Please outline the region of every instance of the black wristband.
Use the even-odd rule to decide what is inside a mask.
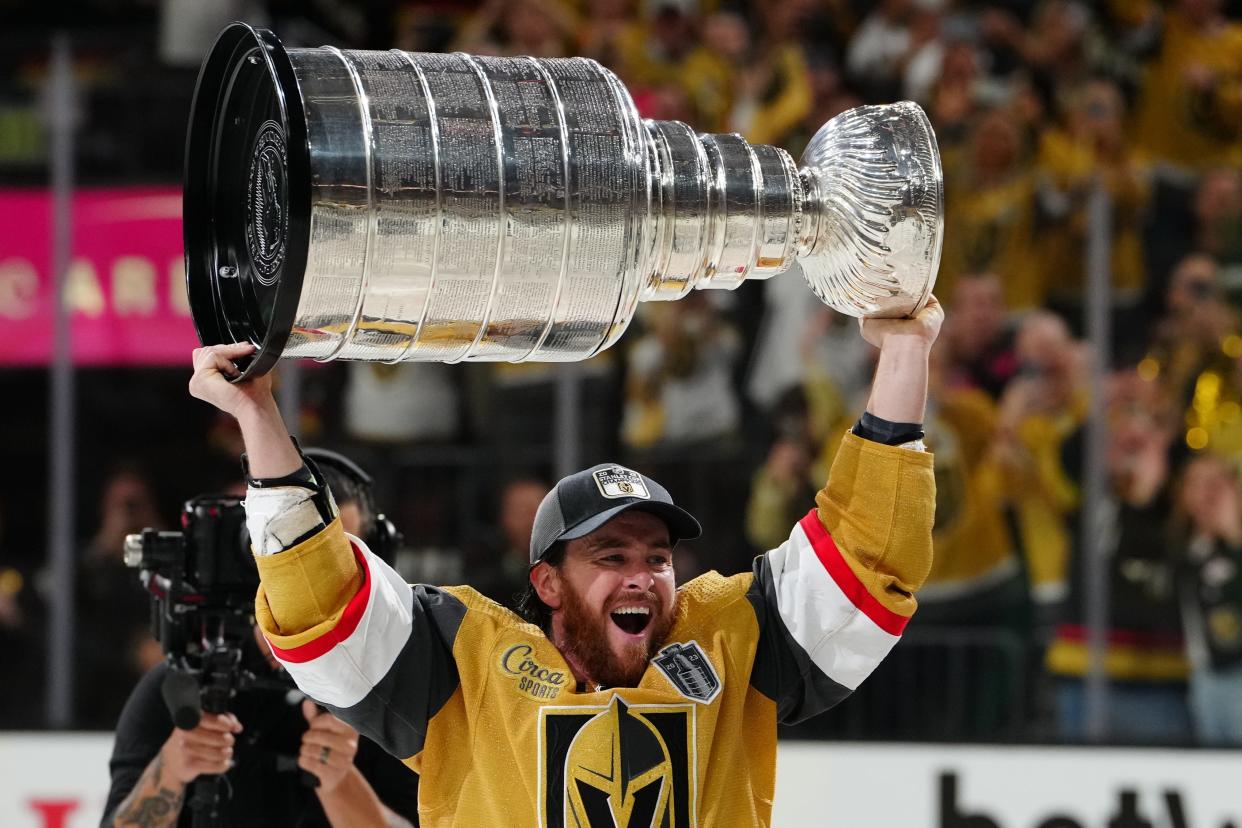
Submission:
[[[289,486],[298,486],[316,492],[320,488],[309,468],[305,463],[293,473],[279,477],[269,478],[254,478],[249,475],[246,454],[242,455],[243,470],[248,488],[271,488]]]
[[[897,446],[923,439],[924,435],[923,423],[905,423],[893,422],[873,415],[869,412],[864,412],[859,420],[851,430],[852,433],[870,441],[892,446]]]
[[[255,478],[251,476],[247,454],[243,452],[241,456],[241,463],[243,475],[248,487],[259,488],[272,488],[286,486],[298,486],[317,493],[323,488],[321,478],[309,466],[296,437],[290,436],[290,440],[302,460],[302,466],[292,473],[284,476],[272,478]]]
[[[314,464],[302,451],[296,438],[290,437],[302,461],[302,465],[293,473],[279,477],[269,478],[255,478],[250,475],[248,457],[244,452],[241,456],[242,470],[247,486],[258,489],[294,486],[305,489],[312,493],[312,500],[325,525],[330,524],[335,517],[330,496],[322,474]]]

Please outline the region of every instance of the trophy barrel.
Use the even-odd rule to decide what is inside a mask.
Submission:
[[[220,36],[200,75],[192,116],[186,175],[187,274],[192,310],[203,343],[250,341],[260,346],[245,375],[266,371],[276,357],[381,361],[582,360],[611,345],[632,319],[653,228],[648,218],[651,185],[646,132],[630,97],[616,77],[593,61],[310,49],[282,49],[272,34],[234,23]]]
[[[295,320],[308,248],[311,174],[306,139],[306,118],[293,70],[273,34],[235,23],[222,32],[202,68],[196,85],[188,130],[183,206],[183,224],[188,296],[198,336],[205,345],[248,341],[258,346],[255,355],[237,361],[247,377],[269,371],[282,354]]]

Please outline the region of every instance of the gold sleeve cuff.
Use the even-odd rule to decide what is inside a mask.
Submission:
[[[923,584],[931,568],[935,494],[934,463],[932,453],[882,445],[847,433],[832,467],[826,487],[817,495],[818,517],[833,537],[852,571],[882,605],[903,616],[910,616],[917,606],[913,593]]]
[[[316,637],[321,627],[331,628],[350,600],[363,584],[363,576],[339,517],[314,536],[280,553],[255,558],[261,581],[256,598],[256,617],[265,634],[284,649],[304,642],[295,639]],[[287,644],[279,641],[288,636]]]

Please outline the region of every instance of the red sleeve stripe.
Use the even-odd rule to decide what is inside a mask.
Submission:
[[[853,605],[884,631],[895,636],[900,636],[910,619],[891,611],[870,593],[845,560],[830,534],[820,521],[816,509],[812,509],[800,522],[804,532],[810,541],[816,555],[830,576]]]
[[[345,640],[354,632],[366,612],[371,592],[370,573],[364,554],[351,542],[351,547],[355,558],[362,569],[363,581],[358,591],[348,603],[340,620],[335,627],[319,637],[302,645],[286,650],[277,647],[269,642],[274,655],[282,661],[294,663],[305,663],[320,657]]]

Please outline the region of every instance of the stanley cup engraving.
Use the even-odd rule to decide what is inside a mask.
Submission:
[[[619,79],[594,61],[317,49],[284,49],[271,33],[235,23],[222,33],[200,73],[190,122],[184,207],[188,286],[195,325],[204,344],[250,340],[260,348],[244,365],[246,376],[268,371],[279,357],[381,361],[582,360],[608,347],[625,331],[640,301],[677,299],[696,288],[735,288],[747,279],[770,278],[798,261],[815,294],[835,309],[854,315],[902,316],[920,307],[930,292],[939,260],[943,210],[941,169],[933,132],[914,103],[853,109],[823,126],[804,155],[801,170],[781,148],[750,144],[738,135],[698,135],[680,121],[643,121]]]

